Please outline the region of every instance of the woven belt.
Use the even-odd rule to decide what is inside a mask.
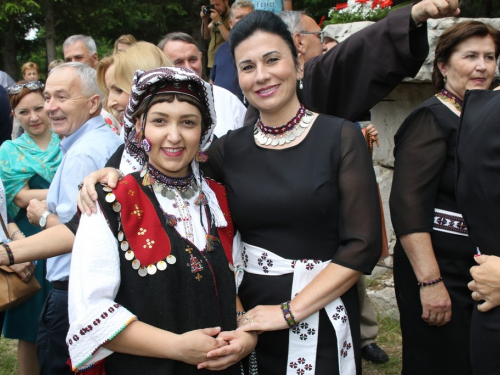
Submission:
[[[464,220],[461,214],[435,208],[435,213],[433,227],[434,230],[462,236],[468,236],[468,231]]]

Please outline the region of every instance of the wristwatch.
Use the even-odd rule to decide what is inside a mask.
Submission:
[[[47,218],[52,212],[48,210],[47,209],[42,215],[39,220],[39,226],[43,229],[45,229],[47,224]]]
[[[217,21],[219,22],[215,22],[214,25],[215,26],[219,26],[223,24],[223,22],[221,21]]]

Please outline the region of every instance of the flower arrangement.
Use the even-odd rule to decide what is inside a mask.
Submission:
[[[330,18],[325,24],[330,24],[347,23],[359,21],[377,21],[386,17],[393,4],[392,0],[349,0],[345,3],[338,3],[335,7],[331,8],[328,14]]]

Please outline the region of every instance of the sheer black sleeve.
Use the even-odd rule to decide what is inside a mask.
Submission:
[[[375,176],[371,160],[363,137],[357,126],[349,122],[344,122],[341,134],[341,164],[339,170],[340,215],[339,224],[339,232],[341,245],[333,258],[332,262],[369,274],[372,270],[381,255],[382,241],[381,216],[379,199]]]
[[[210,178],[220,183],[224,184],[223,164],[225,143],[228,136],[231,131],[227,132],[229,133],[220,138],[215,140],[207,151],[208,161],[204,163],[200,163],[200,169],[202,170],[204,177]]]
[[[413,112],[403,123],[395,136],[395,147],[394,151],[395,165],[392,189],[390,197],[390,205],[391,217],[396,236],[412,233],[432,231],[435,203],[443,170],[446,162],[447,138],[430,108],[422,107]]]

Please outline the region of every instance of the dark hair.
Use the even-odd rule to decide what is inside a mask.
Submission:
[[[29,88],[24,87],[20,93],[16,94],[10,94],[9,97],[10,106],[12,110],[14,110],[22,99],[27,95],[30,93],[38,93],[43,99],[43,88],[39,88],[34,90],[30,90]],[[26,80],[22,80],[15,83],[18,85],[24,84],[28,82]]]
[[[444,79],[438,67],[438,63],[448,63],[450,57],[459,44],[472,37],[484,37],[491,36],[495,46],[495,58],[498,58],[500,50],[500,32],[492,27],[479,21],[466,21],[454,25],[445,30],[438,39],[436,45],[434,62],[433,63],[432,82],[437,91],[439,91],[444,88]]]
[[[150,100],[146,98],[139,106],[132,116],[132,120],[134,123],[146,110],[149,111],[152,106],[156,104],[165,102],[172,103],[176,99],[180,102],[186,102],[196,107],[200,112],[202,117],[201,126],[201,130],[202,138],[208,130],[208,125],[209,123],[206,117],[207,110],[199,101],[192,97],[188,95],[177,93],[158,93]]]
[[[198,50],[199,51],[200,51],[196,41],[192,36],[183,32],[171,32],[166,35],[157,45],[158,48],[163,51],[163,49],[166,43],[170,41],[179,41],[195,45]]]
[[[296,67],[298,62],[298,56],[296,48],[294,44],[292,36],[287,27],[280,17],[271,12],[258,10],[248,14],[236,24],[236,26],[230,31],[229,38],[231,52],[234,58],[235,48],[242,42],[253,35],[258,32],[263,32],[277,35],[282,38],[289,48],[292,54]]]

